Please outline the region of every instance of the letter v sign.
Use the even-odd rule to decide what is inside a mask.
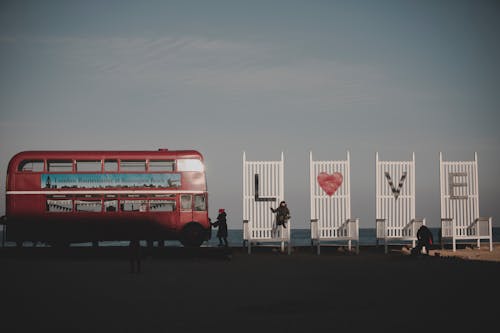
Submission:
[[[388,172],[385,172],[385,175],[388,181],[388,183],[396,200],[397,200],[400,194],[401,189],[406,178],[408,172],[404,171],[398,185],[397,189],[395,188],[392,180],[391,177]]]

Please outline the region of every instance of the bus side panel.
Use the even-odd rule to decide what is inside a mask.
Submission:
[[[205,173],[201,172],[183,172],[182,175],[182,189],[185,190],[202,191],[206,191],[206,186]],[[184,185],[189,183],[189,186]]]
[[[45,201],[42,195],[15,194],[8,194],[6,197],[6,211],[7,221],[6,238],[8,241],[29,240],[39,240],[41,235],[45,232],[43,217],[43,213],[45,209]]]
[[[93,213],[83,212],[47,212],[46,207],[46,201],[44,195],[8,195],[7,200],[9,212],[8,216],[7,241],[18,241],[33,240],[51,242],[77,242],[127,240],[134,238],[157,240],[179,239],[175,230],[178,212],[97,212]]]
[[[151,219],[151,223],[158,226],[163,229],[174,230],[176,229],[176,224],[178,211],[174,211],[172,212],[162,212],[150,213]]]
[[[45,209],[45,200],[43,195],[33,194],[18,194],[14,195],[10,194],[7,197],[7,204],[6,211],[8,218],[29,217],[38,218],[44,213]]]
[[[193,216],[192,220],[197,222],[205,229],[209,229],[210,227],[210,225],[208,221],[208,212],[206,211],[193,211]]]
[[[32,218],[21,217],[9,220],[7,227],[7,241],[35,241],[73,243],[97,241],[111,241],[130,240],[136,238],[146,240],[174,240],[178,239],[178,234],[174,231],[161,225],[146,217],[125,217],[120,220],[116,220],[97,218],[90,218],[86,219],[82,217],[77,218],[74,216],[55,216],[50,218],[40,219],[35,222]]]
[[[41,177],[40,173],[32,173],[34,174],[27,173],[23,173],[13,172],[9,177],[7,187],[8,190],[12,190],[15,189],[16,191],[39,190],[41,189]]]
[[[180,211],[179,216],[179,222],[176,227],[177,231],[180,233],[185,225],[191,222],[193,222],[193,214],[192,210],[188,210],[190,211]]]

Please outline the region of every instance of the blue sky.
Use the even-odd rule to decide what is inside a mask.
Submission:
[[[439,226],[439,151],[449,160],[470,160],[479,152],[480,215],[500,217],[498,166],[500,162],[500,101],[498,95],[500,83],[499,5],[496,1],[82,1],[1,1],[0,7],[0,171],[4,176],[10,156],[22,150],[43,149],[196,149],[203,153],[207,162],[210,214],[215,216],[219,207],[227,208],[230,228],[242,228],[242,155],[244,150],[249,160],[279,159],[283,150],[285,157],[285,194],[294,218],[294,227],[308,227],[308,160],[311,149],[315,159],[344,159],[347,149],[351,151],[352,213],[360,218],[361,227],[373,227],[375,223],[375,152],[384,160],[405,160],[416,154],[416,211],[432,226]],[[0,215],[5,211],[5,183],[1,177]]]

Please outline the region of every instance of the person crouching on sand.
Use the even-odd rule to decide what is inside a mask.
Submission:
[[[414,249],[414,254],[419,254],[422,252],[422,248],[425,247],[426,251],[425,255],[429,255],[430,250],[433,243],[433,237],[432,233],[429,228],[428,228],[424,225],[423,225],[418,229],[417,234],[417,244],[415,248]]]

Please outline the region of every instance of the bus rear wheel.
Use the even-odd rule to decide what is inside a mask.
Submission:
[[[188,225],[184,228],[182,232],[180,241],[184,247],[200,247],[204,240],[204,230],[199,224],[193,223]]]

